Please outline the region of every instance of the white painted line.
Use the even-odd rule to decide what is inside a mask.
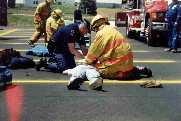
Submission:
[[[24,42],[25,43],[19,43],[21,42],[17,43],[13,43],[5,42],[0,42],[1,45],[21,45],[28,44]],[[40,45],[46,44],[44,43],[37,43]]]
[[[18,30],[18,31],[27,32],[28,31],[32,31],[32,32],[36,30],[33,28],[21,28],[19,29]]]
[[[25,35],[21,36],[23,35],[8,35],[3,37],[12,38],[18,38],[16,39],[23,38],[30,38],[31,36],[32,35],[28,36],[23,36]]]

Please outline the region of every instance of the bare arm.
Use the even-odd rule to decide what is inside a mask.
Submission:
[[[75,58],[79,58],[78,59],[84,58],[83,54],[81,54],[76,48],[75,50],[75,46],[74,43],[68,43],[68,47],[71,53],[77,57]]]
[[[88,52],[88,50],[85,45],[80,45],[81,50],[84,56],[86,56]]]

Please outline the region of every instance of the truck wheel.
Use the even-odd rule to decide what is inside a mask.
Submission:
[[[152,24],[150,19],[148,19],[148,24],[145,31],[146,37],[146,41],[148,45],[149,46],[153,46],[154,42],[153,37],[154,39],[153,35],[154,36],[152,33]]]
[[[128,27],[126,27],[126,35],[129,39],[130,37],[130,32]]]
[[[126,26],[126,36],[129,38],[134,38],[134,34],[132,30],[131,32],[128,26]]]

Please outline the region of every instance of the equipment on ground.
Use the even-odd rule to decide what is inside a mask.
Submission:
[[[6,66],[0,66],[0,85],[3,85],[4,86],[12,83],[12,74],[9,69],[8,70]]]

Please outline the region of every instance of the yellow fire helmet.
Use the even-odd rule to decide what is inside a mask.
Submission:
[[[91,26],[93,31],[97,30],[102,24],[109,24],[108,19],[108,18],[98,14],[99,15],[97,15],[93,18],[91,22]]]
[[[58,9],[55,9],[53,12],[57,15],[55,16],[62,17],[62,13],[63,15],[62,10]]]
[[[45,2],[50,3],[54,2],[52,1],[54,0],[45,0]]]

